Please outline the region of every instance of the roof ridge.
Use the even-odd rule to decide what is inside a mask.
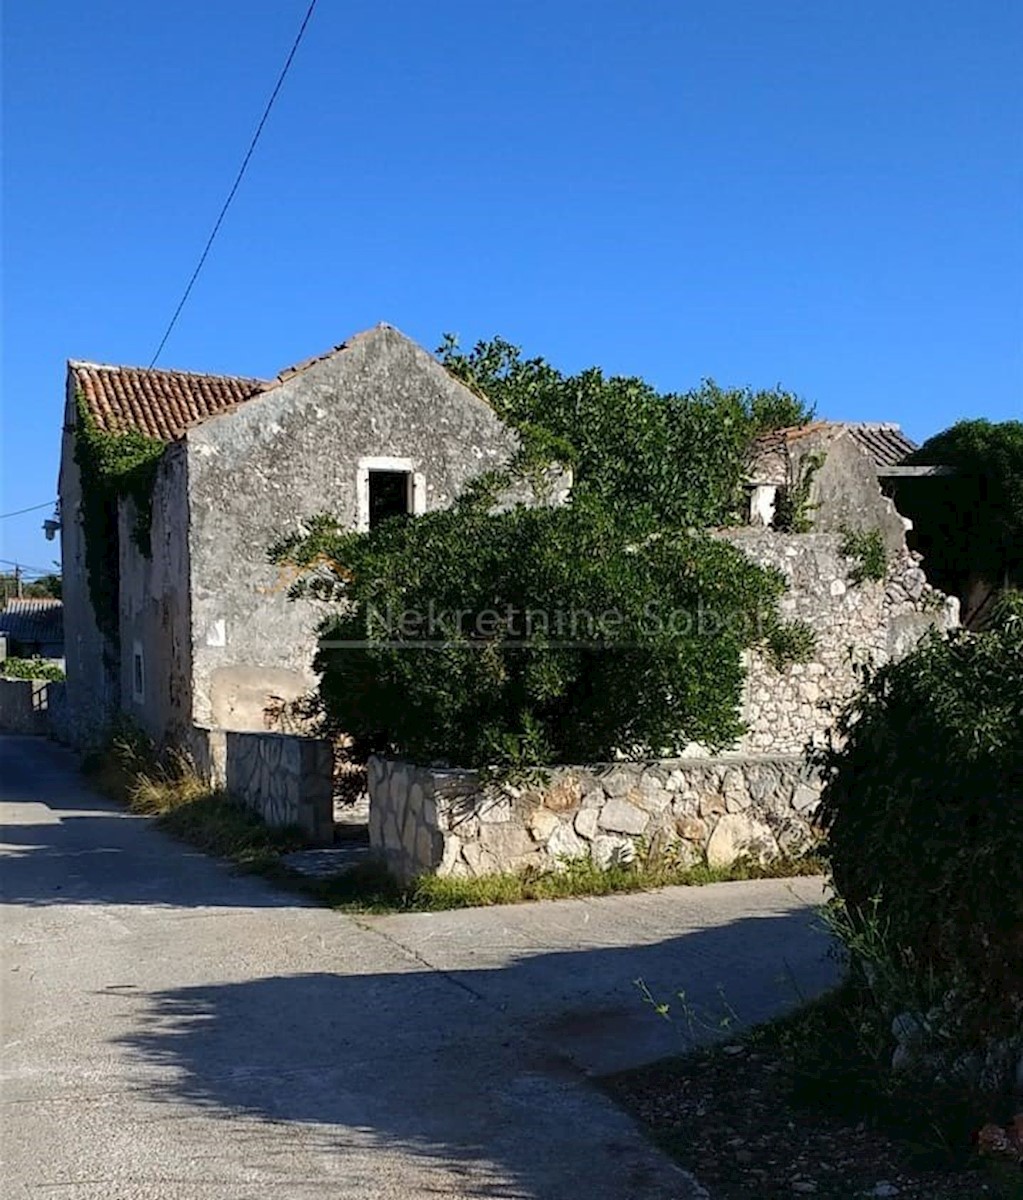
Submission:
[[[216,372],[205,372],[174,368],[133,366],[129,364],[114,364],[93,362],[88,360],[67,359],[68,368],[120,372],[134,372],[180,376],[187,376],[191,378],[224,379],[247,383],[260,384],[270,382],[260,377]]]

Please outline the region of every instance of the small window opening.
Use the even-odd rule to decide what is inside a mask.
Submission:
[[[133,698],[140,702],[144,697],[144,667],[143,654],[141,648],[136,646],[133,653]]]
[[[410,472],[383,470],[370,470],[368,479],[369,491],[369,525],[372,530],[382,521],[395,516],[408,516],[413,512],[412,493],[412,476]]]

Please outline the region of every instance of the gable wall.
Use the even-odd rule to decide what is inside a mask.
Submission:
[[[425,512],[448,506],[472,476],[505,464],[517,446],[516,438],[485,403],[456,382],[431,356],[393,329],[382,327],[358,338],[347,348],[308,367],[227,415],[206,422],[187,433],[194,721],[232,729],[259,729],[269,696],[291,699],[315,684],[311,664],[321,607],[312,601],[288,601],[286,580],[267,560],[267,547],[317,513],[330,512],[350,527],[357,523],[357,465],[364,456],[406,458],[423,478],[422,503]]]

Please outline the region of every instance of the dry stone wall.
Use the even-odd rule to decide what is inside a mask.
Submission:
[[[369,763],[370,841],[395,876],[404,881],[425,873],[476,878],[498,872],[559,868],[567,859],[588,858],[601,867],[631,860],[642,847],[673,856],[682,866],[704,861],[719,867],[746,856],[768,860],[805,851],[816,843],[814,820],[821,784],[801,756],[754,758],[725,756],[713,759],[681,759],[644,763],[621,762],[597,767],[559,767],[549,772],[542,786],[522,788],[507,785],[483,787],[474,772],[423,767],[375,757]]]
[[[736,749],[747,754],[786,754],[803,752],[807,744],[818,740],[833,723],[836,707],[858,687],[857,668],[868,663],[878,665],[906,654],[930,628],[947,629],[958,625],[958,602],[928,585],[919,556],[904,549],[892,555],[884,581],[855,580],[858,561],[841,554],[842,536],[834,533],[782,534],[770,530],[743,528],[719,533],[761,566],[777,568],[788,580],[789,590],[779,603],[784,621],[804,621],[815,633],[816,645],[810,661],[777,668],[760,652],[749,652],[742,714],[749,729]]]

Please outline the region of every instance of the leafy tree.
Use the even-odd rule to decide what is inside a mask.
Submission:
[[[734,521],[742,506],[745,467],[753,439],[767,428],[802,423],[811,415],[801,401],[784,391],[724,390],[709,380],[693,393],[662,395],[639,378],[607,377],[596,368],[571,376],[497,338],[464,354],[449,337],[439,352],[445,367],[486,399],[520,435],[521,450],[509,473],[525,474],[556,459],[574,465],[575,482],[569,507],[490,513],[501,473],[478,479],[452,509],[407,521],[385,522],[367,534],[340,532],[328,517],[275,548],[274,558],[301,567],[304,579],[292,590],[338,602],[321,627],[320,697],[330,721],[368,750],[467,766],[515,766],[671,754],[693,741],[721,749],[739,737],[743,649],[764,642],[779,659],[806,652],[805,632],[782,627],[776,612],[783,579],[702,531]]]
[[[881,929],[888,940],[899,971],[925,995],[935,978],[977,999],[980,1021],[1019,1020],[1023,998],[1023,595],[1010,593],[1001,598],[992,631],[977,635],[962,630],[927,637],[911,654],[870,674],[862,691],[848,704],[836,724],[834,743],[818,757],[826,778],[820,811],[835,884],[860,930]]]
[[[915,544],[924,556],[924,565],[932,581],[944,590],[964,594],[971,580],[979,577],[993,584],[1023,585],[1023,421],[995,423],[983,419],[963,421],[931,438],[907,460],[910,464],[951,466],[953,475],[900,481],[896,496],[900,511],[913,520]]]
[[[314,666],[322,675],[320,694],[332,722],[356,738],[361,749],[465,766],[514,765],[606,760],[619,753],[641,757],[674,753],[693,740],[721,749],[740,735],[741,652],[773,629],[783,578],[758,568],[737,549],[721,541],[680,531],[636,537],[622,528],[602,505],[580,501],[566,509],[519,509],[493,516],[482,502],[467,502],[408,521],[386,521],[368,534],[339,532],[322,518],[307,536],[290,539],[275,549],[276,560],[299,564],[306,576],[295,592],[342,601],[320,627],[321,647]]]
[[[521,433],[528,453],[538,451],[550,458],[560,457],[575,465],[575,494],[582,499],[595,499],[625,518],[652,527],[711,527],[732,523],[742,507],[742,488],[749,449],[755,436],[770,429],[806,423],[813,413],[798,397],[782,390],[723,389],[709,379],[693,392],[662,395],[639,377],[608,377],[595,367],[568,377],[541,358],[525,359],[518,348],[499,338],[479,343],[466,354],[450,334],[437,352],[447,369],[487,399],[501,417]]]
[[[17,576],[12,572],[0,572],[0,594],[5,599],[16,598],[19,594],[27,598],[53,598],[60,599],[62,582],[59,573],[50,573],[28,581]]]

